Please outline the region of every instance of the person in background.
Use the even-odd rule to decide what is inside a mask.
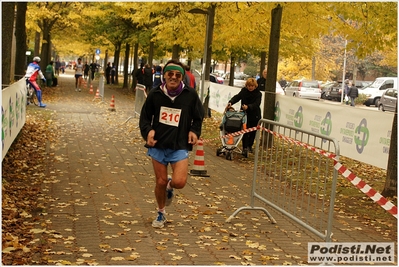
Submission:
[[[65,73],[66,63],[64,60],[61,62],[61,71],[63,75]]]
[[[40,57],[36,56],[33,58],[33,62],[28,65],[25,76],[27,84],[29,83],[34,89],[35,89],[37,98],[39,103],[39,107],[43,108],[47,106],[42,101],[42,92],[40,86],[36,83],[37,77],[38,74],[45,84],[46,80],[44,76],[38,63],[41,61]]]
[[[107,66],[105,70],[106,83],[109,84],[110,84],[111,67],[110,61],[109,63],[108,61]]]
[[[90,65],[91,76],[91,80],[94,80],[96,69],[97,71],[97,64],[94,62],[93,61]]]
[[[261,111],[260,107],[262,95],[260,91],[257,83],[254,78],[248,78],[245,85],[237,95],[233,96],[226,107],[226,111],[227,110],[236,103],[241,100],[241,106],[242,110],[246,112],[247,116],[247,128],[249,128],[257,126],[258,122],[261,118]],[[243,139],[243,150],[242,154],[244,157],[248,157],[248,152],[253,152],[252,147],[253,146],[256,134],[256,131],[252,131],[244,134]]]
[[[166,64],[163,70],[163,78],[165,82],[150,91],[141,110],[139,124],[141,134],[146,143],[145,145],[148,149],[147,155],[151,157],[155,176],[156,183],[154,191],[158,207],[158,213],[156,218],[152,223],[153,228],[163,228],[166,221],[165,212],[165,206],[170,205],[173,197],[173,188],[182,189],[186,185],[188,172],[188,153],[197,142],[200,137],[204,115],[204,110],[202,104],[196,91],[182,82],[185,72],[183,64],[177,60],[170,60]],[[168,166],[170,163],[172,170],[172,177],[168,177]]]
[[[46,82],[47,80],[46,85],[47,87],[51,87],[53,83],[54,73],[53,64],[55,63],[52,61],[51,60],[47,66],[46,67],[45,74]]]
[[[285,80],[284,76],[282,76],[279,82],[280,86],[284,89],[287,85],[287,81]]]
[[[146,88],[146,92],[149,93],[153,86],[153,70],[150,66],[149,64],[145,64],[143,71],[143,86],[144,84]]]
[[[58,58],[55,63],[55,75],[58,76],[59,76],[60,73],[61,63]]]
[[[256,81],[258,85],[258,89],[261,91],[265,91],[266,85],[267,69],[264,69],[262,73],[262,76]]]
[[[156,65],[154,77],[153,88],[155,88],[162,84],[162,67],[158,65],[157,67]]]
[[[349,103],[349,94],[348,96],[349,88],[349,79],[346,79],[344,82],[344,96],[343,96],[345,100],[347,106]]]
[[[354,84],[353,82],[349,82],[348,88],[349,86],[348,95],[349,99],[350,97],[351,102],[350,106],[355,106],[355,100],[358,96],[358,89]]]
[[[185,66],[185,72],[186,72],[185,76],[185,80],[184,82],[191,87],[195,89],[196,89],[196,83],[195,76],[191,73],[190,68],[190,66],[186,65]]]
[[[87,64],[87,60],[84,65],[84,78],[86,81],[89,75],[90,66]]]
[[[134,74],[137,80],[137,83],[143,85],[144,85],[143,82],[143,73],[144,63],[141,63],[139,68],[137,70],[136,69]]]
[[[81,92],[81,86],[82,82],[83,72],[84,64],[83,66],[81,58],[78,58],[78,62],[76,63],[74,67],[75,73],[75,91],[77,91]]]
[[[116,69],[115,64],[113,61],[111,68],[111,73],[110,71],[111,77],[111,84],[115,84],[116,82]]]

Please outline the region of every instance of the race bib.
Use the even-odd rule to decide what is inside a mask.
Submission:
[[[172,126],[178,127],[180,118],[181,110],[182,109],[178,109],[165,107],[162,106],[160,110],[160,117],[159,122],[165,124]]]

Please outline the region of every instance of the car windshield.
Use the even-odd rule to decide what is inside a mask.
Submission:
[[[311,82],[303,81],[302,85],[303,87],[314,88],[318,88],[319,86],[317,81],[315,82]]]
[[[366,87],[373,88],[379,88],[384,81],[385,80],[381,80],[377,79],[370,85]]]

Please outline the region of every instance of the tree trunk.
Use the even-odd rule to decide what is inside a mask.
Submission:
[[[108,50],[105,50],[105,55],[104,60],[103,69],[105,72],[106,66],[107,68],[108,58]]]
[[[19,75],[24,75],[27,67],[27,58],[26,54],[27,48],[26,25],[25,27],[26,20],[27,2],[16,2],[17,7],[16,24],[15,36],[16,38],[16,55],[15,74],[21,76]]]
[[[178,44],[174,44],[176,45],[173,45],[172,52],[172,59],[180,60],[179,59],[180,46]]]
[[[122,42],[119,42],[115,44],[115,45],[114,62],[116,70],[115,83],[117,85],[119,84],[118,79],[118,69],[120,57],[121,43]]]
[[[216,4],[213,4],[208,7],[207,12],[208,12],[207,17],[207,33],[206,31],[207,38],[206,36],[207,44],[207,52],[206,56],[207,56],[205,64],[205,80],[208,81],[210,80],[211,65],[212,53],[213,32],[214,30],[214,21],[216,6]]]
[[[398,107],[396,106],[392,127],[390,143],[389,154],[387,169],[387,175],[383,191],[382,190],[382,194],[386,197],[392,197],[397,196],[397,155],[398,144],[397,135],[397,126],[398,128],[397,119],[397,111]]]
[[[264,104],[263,119],[274,120],[275,108],[276,91],[276,87],[278,64],[278,55],[279,49],[280,33],[282,13],[282,7],[278,4],[276,8],[273,9],[271,14],[272,20],[271,28],[270,32],[269,51],[268,61],[267,68],[266,85],[264,99]],[[271,147],[273,143],[272,141],[273,137],[273,134],[269,134],[265,137],[269,140],[266,143]],[[270,130],[275,130],[271,126]]]
[[[43,71],[46,67],[50,60],[50,30],[46,21],[43,21],[43,25],[42,34],[43,34],[42,38],[43,38],[41,50],[41,59],[40,66]]]
[[[3,2],[2,5],[2,84],[6,84],[6,85],[10,84],[11,79],[10,74],[11,76],[11,59],[12,43],[14,18],[15,2]]]
[[[137,79],[135,75],[134,75],[138,68],[138,54],[139,44],[138,42],[134,44],[133,61],[132,82],[132,88],[133,92],[135,92],[135,88],[137,83]]]
[[[149,54],[148,64],[151,66],[149,67],[153,67],[153,63],[154,49],[154,42],[151,41],[150,43]]]
[[[234,79],[235,65],[234,67],[235,63],[235,56],[231,55],[230,66],[230,73],[229,82],[229,86],[234,86]]]
[[[128,88],[129,86],[128,80],[129,70],[128,71],[129,64],[130,46],[130,44],[128,43],[126,43],[125,53],[124,66],[124,71],[123,75],[124,79],[123,84],[123,88]]]
[[[34,51],[34,55],[32,56],[39,56],[40,52],[40,44],[41,36],[40,32],[36,32],[35,35],[35,40]]]
[[[269,48],[268,64],[267,71],[267,80],[265,92],[264,111],[263,118],[271,120],[274,120],[275,99],[276,85],[277,77],[278,61],[278,57],[280,36],[280,32],[282,13],[282,8],[279,4],[277,7],[272,10],[272,22],[270,35]]]

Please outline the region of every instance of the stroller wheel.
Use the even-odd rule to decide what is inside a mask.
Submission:
[[[220,156],[221,153],[222,155],[221,149],[220,148],[216,150],[216,156]]]
[[[226,159],[228,160],[232,160],[232,153],[231,152],[227,152],[226,155]]]

